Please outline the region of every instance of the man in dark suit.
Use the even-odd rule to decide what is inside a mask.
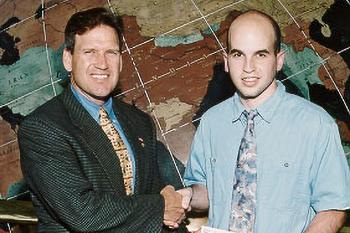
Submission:
[[[154,124],[149,116],[141,111],[111,96],[115,90],[122,67],[121,47],[122,35],[120,19],[112,15],[107,9],[95,8],[74,14],[68,22],[65,31],[65,39],[66,47],[63,53],[63,64],[70,75],[70,85],[59,95],[38,108],[22,122],[18,135],[21,154],[21,164],[24,177],[30,187],[33,201],[39,221],[38,232],[134,232],[151,233],[169,231],[163,224],[176,228],[184,216],[184,211],[181,207],[181,197],[170,185],[161,190],[157,156],[159,145],[156,136]],[[178,231],[184,231],[183,225]]]

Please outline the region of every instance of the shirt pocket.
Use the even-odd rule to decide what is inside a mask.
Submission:
[[[301,161],[299,162],[291,157],[280,157],[267,164],[262,167],[258,168],[258,187],[257,191],[258,199],[258,203],[265,204],[277,210],[292,210],[310,202],[309,173],[305,164]]]

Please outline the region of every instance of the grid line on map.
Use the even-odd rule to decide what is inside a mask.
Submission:
[[[0,144],[0,148],[4,147],[13,143],[17,142],[17,139],[14,139],[12,140],[1,145]]]
[[[173,73],[190,66],[197,63],[214,55],[223,51],[220,49],[207,55],[205,54],[201,57],[192,61],[188,61],[184,62],[184,64],[178,67],[169,69],[170,70],[160,75],[153,75],[151,78],[151,80],[145,82],[144,85],[145,86],[146,86],[169,75],[173,74]],[[121,93],[116,96],[121,96],[131,91],[138,89],[140,87],[134,87]],[[143,88],[145,88],[144,86]]]
[[[42,0],[42,6],[41,4],[42,10],[42,24],[44,39],[46,55],[48,67],[49,69],[50,79],[53,91],[54,96],[58,95],[57,94],[54,84],[54,81],[52,75],[52,70],[51,63],[49,55],[48,47],[47,36],[46,28],[45,15],[45,0]]]
[[[34,14],[28,17],[23,19],[16,23],[9,26],[8,27],[1,30],[0,29],[0,34],[14,27],[15,27],[20,24],[23,23],[28,20],[36,17],[37,15],[37,13],[34,13]],[[70,1],[68,0],[62,0],[62,1],[51,6],[47,8],[44,8],[42,5],[42,9],[44,9],[44,11],[47,11],[55,7],[56,7],[61,4]]]
[[[293,19],[293,21],[297,26],[302,33],[305,38],[307,39],[308,43],[315,53],[320,60],[322,59],[322,58],[316,50],[312,43],[304,31],[293,16],[283,3],[279,0],[277,0],[280,4],[285,10],[289,16]],[[322,65],[329,77],[337,92],[345,107],[349,115],[350,115],[350,110],[347,104],[338,87],[334,79],[328,69],[324,63],[322,63]]]
[[[201,16],[201,17],[205,22],[213,35],[214,36],[216,41],[219,45],[222,51],[224,52],[225,50],[223,46],[218,38],[215,33],[211,26],[208,22],[206,18],[198,7],[194,1],[195,0],[190,0],[191,2],[197,10]]]
[[[350,46],[346,48],[341,50],[338,52],[336,53],[339,55],[344,52],[350,49]]]
[[[46,84],[38,88],[23,95],[6,103],[2,105],[0,105],[0,108],[5,107],[7,105],[9,105],[24,98],[41,90],[47,87],[52,85],[53,84],[50,83]],[[62,80],[58,80],[54,81],[54,83],[55,84],[61,81]]]
[[[28,17],[19,21],[19,22],[13,24],[8,27],[1,30],[0,29],[0,34],[14,27],[15,27],[20,24],[30,19],[35,17],[37,15],[35,14],[33,15]]]

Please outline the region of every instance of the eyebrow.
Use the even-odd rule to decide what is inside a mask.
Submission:
[[[263,50],[259,50],[255,52],[255,54],[264,53],[270,54],[270,52],[266,49],[261,49]]]
[[[231,49],[229,52],[229,54],[237,53],[241,54],[245,54],[240,50],[236,49]],[[263,50],[259,50],[255,52],[254,53],[254,54],[258,54],[263,53],[270,54],[270,52],[266,49],[261,49]]]
[[[120,52],[120,49],[118,48],[114,48],[116,49],[112,48],[110,49],[105,50],[107,51]]]
[[[237,49],[231,49],[229,52],[229,54],[238,53],[243,54],[243,52]]]
[[[92,51],[93,50],[98,51],[99,49],[87,47],[85,48],[81,48],[80,51]],[[120,49],[118,48],[109,48],[111,49],[106,49],[106,51],[120,52]]]

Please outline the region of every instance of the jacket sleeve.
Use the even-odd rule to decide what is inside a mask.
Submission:
[[[18,136],[21,154],[21,165],[24,177],[28,183],[34,196],[38,199],[43,208],[53,218],[55,222],[58,222],[70,231],[85,232],[140,232],[140,228],[145,233],[161,232],[162,228],[164,202],[163,198],[159,193],[127,196],[123,195],[119,195],[112,191],[107,191],[96,189],[92,185],[91,180],[87,179],[88,173],[96,172],[93,166],[89,169],[82,169],[86,164],[75,155],[76,142],[59,127],[44,119],[32,117],[26,120],[21,124]],[[101,180],[107,184],[100,184],[108,186],[109,180]]]

